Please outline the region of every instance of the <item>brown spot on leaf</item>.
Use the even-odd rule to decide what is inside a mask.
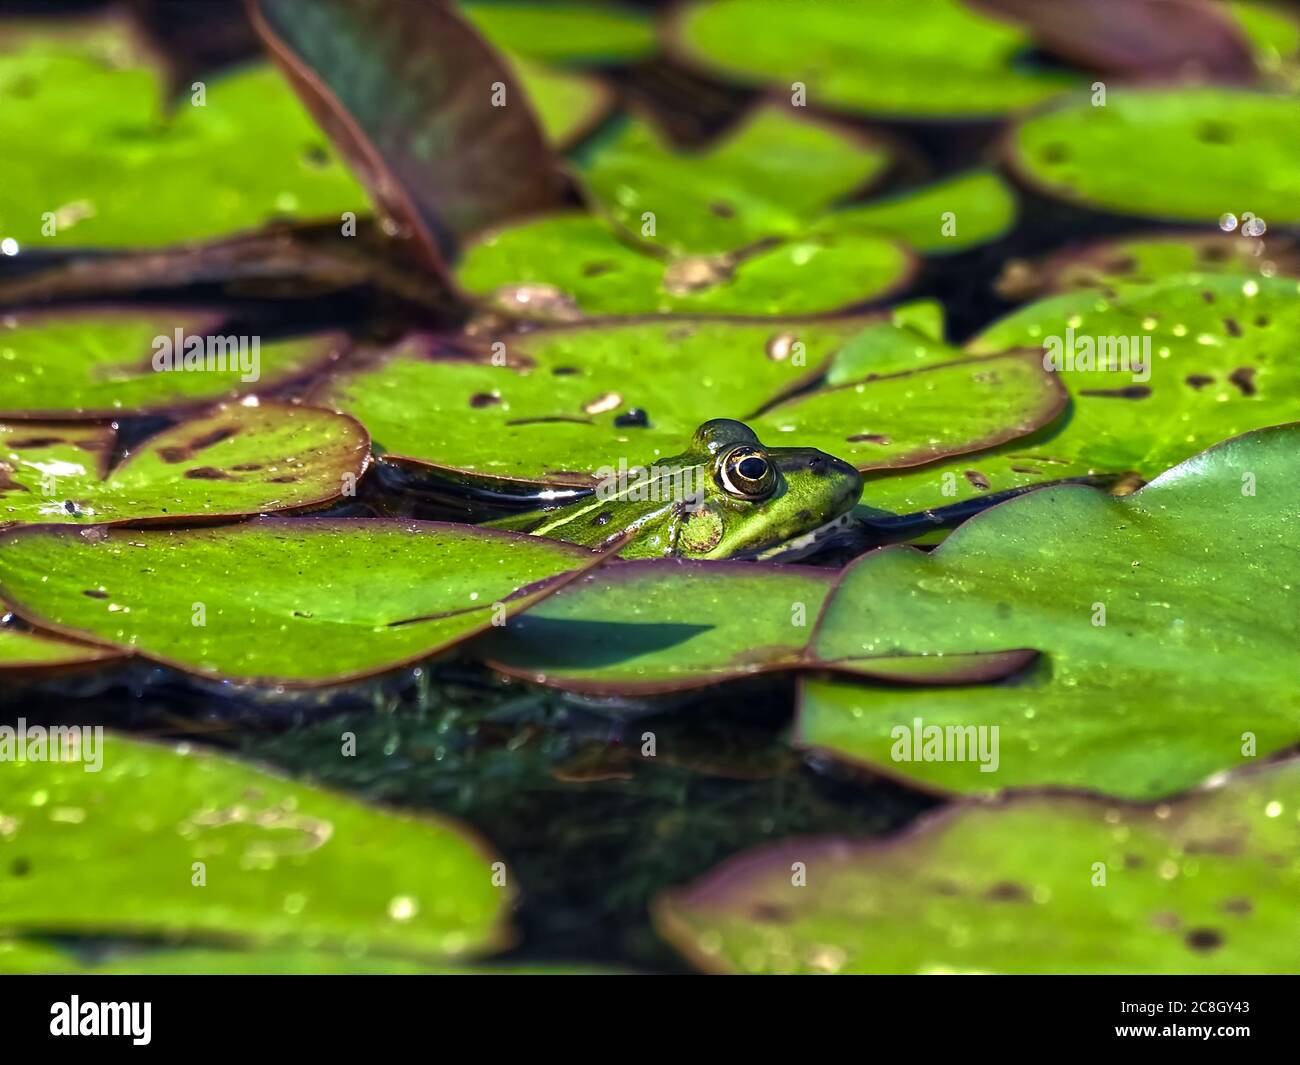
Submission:
[[[1117,389],[1105,389],[1081,390],[1080,395],[1108,398],[1143,399],[1149,397],[1152,393],[1152,389],[1144,385],[1135,385]]]
[[[158,452],[159,456],[164,462],[172,464],[182,462],[189,458],[189,454],[187,449],[179,446],[168,447],[160,448]]]
[[[1021,885],[1008,881],[1003,881],[992,886],[985,894],[985,898],[990,901],[1003,902],[1026,902],[1029,897],[1027,892]]]
[[[889,445],[892,441],[890,437],[882,434],[866,433],[861,433],[845,438],[849,442],[868,442],[883,445]]]
[[[500,397],[490,393],[476,393],[470,397],[469,404],[472,408],[478,409],[493,405],[500,404]]]
[[[562,366],[553,368],[552,374],[556,376],[569,376],[578,374],[580,372],[578,368],[569,366]]]
[[[773,903],[759,902],[751,908],[750,915],[753,920],[765,923],[788,923],[791,919],[791,913],[789,909]]]
[[[1233,317],[1224,317],[1223,322],[1225,330],[1230,337],[1238,338],[1242,336],[1242,330],[1238,322]]]
[[[607,273],[614,269],[616,264],[610,261],[597,261],[585,265],[582,272],[586,277],[596,277]]]
[[[53,446],[65,442],[63,438],[55,436],[17,438],[6,441],[6,446],[13,449],[35,449]]]
[[[1203,386],[1213,383],[1214,379],[1212,376],[1201,374],[1190,374],[1185,379],[1185,383],[1194,389],[1199,391]]]
[[[238,429],[231,426],[221,426],[202,436],[195,438],[187,446],[191,454],[205,449],[232,437],[237,434]]]
[[[990,483],[987,477],[979,471],[973,470],[967,470],[963,474],[971,485],[981,491],[987,491],[990,487]]]
[[[1243,396],[1248,397],[1255,395],[1257,391],[1254,381],[1256,370],[1252,367],[1242,367],[1233,371],[1228,378],[1241,392]]]
[[[108,593],[99,589],[87,589],[83,591],[83,595],[94,599],[101,600],[108,599],[109,597]]]
[[[724,201],[715,201],[709,204],[709,211],[717,217],[729,219],[735,217],[735,211],[733,207]]]
[[[1179,915],[1171,911],[1161,911],[1153,914],[1151,921],[1152,926],[1160,930],[1170,931],[1175,930],[1181,926],[1182,920]]]
[[[1013,465],[1011,468],[1013,472],[1028,474],[1040,475],[1042,472],[1040,468],[1018,465]]]
[[[243,472],[250,472],[259,470],[263,468],[262,464],[258,463],[244,463],[230,467],[232,471]]]
[[[1190,949],[1201,952],[1211,952],[1222,946],[1224,941],[1223,935],[1217,930],[1210,928],[1196,928],[1188,931],[1184,938],[1187,945]]]
[[[190,469],[185,472],[184,476],[190,479],[213,480],[229,479],[229,475],[225,471],[212,467],[196,467]]]
[[[299,479],[297,475],[286,475],[270,479],[269,483],[278,484],[283,484],[296,483]]]
[[[517,426],[535,424],[560,423],[572,423],[590,425],[594,423],[589,419],[571,416],[546,416],[508,420],[505,424],[511,426]]]
[[[1250,899],[1243,897],[1232,897],[1224,900],[1221,906],[1224,912],[1239,915],[1247,915],[1253,912],[1254,907]]]
[[[1214,292],[1206,290],[1201,292],[1202,299],[1207,303],[1214,303],[1216,298]]]

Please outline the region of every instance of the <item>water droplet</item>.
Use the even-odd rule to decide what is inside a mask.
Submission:
[[[391,899],[388,905],[388,915],[395,921],[408,921],[418,913],[418,903],[414,897],[402,894]]]
[[[1235,215],[1229,212],[1223,214],[1219,220],[1219,226],[1223,231],[1228,232],[1234,231],[1237,226],[1237,219]]]
[[[1266,231],[1266,224],[1263,219],[1256,217],[1245,224],[1242,228],[1242,233],[1247,236],[1252,237],[1258,237],[1263,235]]]

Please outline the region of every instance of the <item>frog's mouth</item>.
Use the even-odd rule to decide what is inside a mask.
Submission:
[[[805,557],[823,548],[840,535],[853,527],[855,523],[854,515],[851,510],[839,515],[827,523],[799,536],[756,551],[741,554],[735,557],[759,561],[790,561]]]

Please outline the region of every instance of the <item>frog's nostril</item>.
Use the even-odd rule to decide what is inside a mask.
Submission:
[[[810,459],[808,465],[811,470],[817,474],[821,474],[825,472],[827,463],[828,456],[823,455],[819,455]]]

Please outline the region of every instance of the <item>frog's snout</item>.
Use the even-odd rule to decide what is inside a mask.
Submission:
[[[833,483],[837,489],[834,500],[837,511],[842,508],[846,509],[856,503],[860,497],[864,486],[864,479],[861,473],[851,464],[828,454],[819,452],[809,459],[809,468],[812,473]]]

